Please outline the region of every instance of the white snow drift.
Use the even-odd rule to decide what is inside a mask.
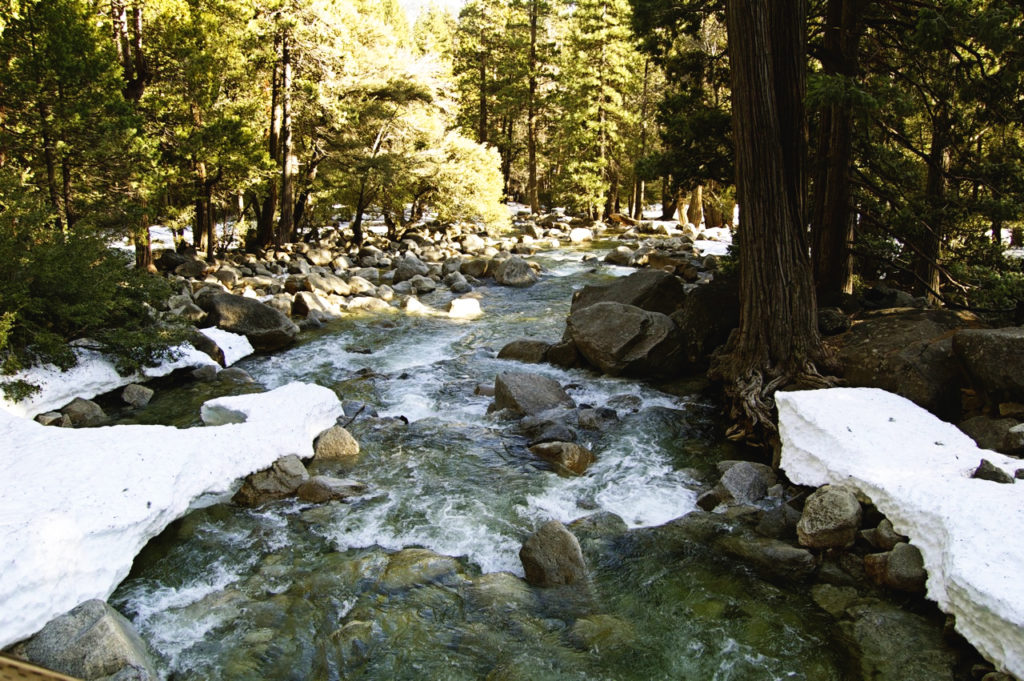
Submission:
[[[126,425],[87,429],[50,428],[0,410],[0,471],[0,648],[31,635],[52,618],[91,598],[106,599],[128,573],[134,558],[147,541],[184,514],[197,499],[229,493],[239,478],[267,467],[284,455],[313,456],[312,443],[316,435],[334,424],[343,411],[331,389],[294,382],[267,393],[220,398],[204,405],[204,420],[219,412],[245,415],[246,422],[181,430],[167,426]]]
[[[118,373],[113,362],[101,353],[83,348],[77,348],[78,364],[65,372],[52,365],[34,367],[11,376],[1,377],[7,380],[23,380],[40,387],[39,391],[27,398],[15,403],[0,397],[0,410],[18,416],[30,417],[63,407],[77,397],[90,398],[116,389],[130,383],[167,375],[178,369],[208,365],[219,366],[210,356],[186,343],[177,348],[177,358],[154,367],[146,367],[141,375],[123,376]],[[254,352],[246,337],[218,329],[210,328],[200,330],[223,349],[227,366]]]
[[[835,389],[782,393],[776,395],[782,444],[781,466],[793,482],[813,486],[842,483],[860,489],[922,553],[928,574],[927,593],[943,610],[956,616],[956,627],[978,650],[1008,673],[1024,679],[1024,481],[1006,485],[970,477],[983,457],[1012,476],[1024,462],[979,448],[967,435],[900,396],[876,389]]]

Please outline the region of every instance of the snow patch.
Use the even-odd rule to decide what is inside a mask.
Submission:
[[[903,398],[876,388],[838,388],[776,394],[782,443],[781,465],[791,480],[802,485],[845,484],[859,488],[890,520],[895,528],[921,550],[928,575],[927,592],[943,611],[956,616],[956,627],[980,652],[1010,674],[1024,678],[1024,581],[1020,578],[1024,559],[1024,484],[1003,484],[970,478],[983,457],[1011,475],[1024,464],[1019,460],[979,448],[967,435]]]
[[[199,367],[207,365],[220,367],[210,356],[187,343],[175,349],[176,357],[157,366],[144,368],[142,372],[126,376],[119,374],[112,360],[97,351],[79,347],[75,349],[79,364],[65,371],[53,365],[40,365],[3,378],[7,380],[23,380],[41,389],[22,401],[12,402],[0,396],[0,410],[21,417],[33,417],[41,413],[59,409],[78,397],[91,398],[129,384],[167,375],[178,369]],[[227,366],[252,353],[252,347],[244,336],[216,329],[202,329],[203,333],[223,348]]]
[[[330,389],[315,385],[292,383],[266,393],[219,398],[206,403],[211,409],[243,414],[246,422],[181,430],[167,426],[128,425],[83,429],[47,427],[0,410],[0,436],[6,445],[0,455],[0,547],[0,649],[35,633],[49,620],[91,598],[106,599],[129,572],[133,560],[146,542],[188,511],[196,500],[230,493],[239,478],[267,467],[289,453],[311,458],[313,439],[343,414],[338,398]]]

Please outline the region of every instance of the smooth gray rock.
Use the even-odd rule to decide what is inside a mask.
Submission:
[[[67,613],[52,620],[27,642],[25,649],[26,656],[33,663],[87,681],[93,681],[118,674],[127,668],[138,673],[133,678],[156,681],[158,677],[147,647],[127,619],[103,601],[96,599],[84,602]]]
[[[771,485],[775,484],[776,476],[769,466],[746,461],[738,461],[729,466],[720,479],[718,486],[718,494],[721,500],[742,504],[747,504],[755,502],[763,498]]]
[[[494,269],[494,278],[497,283],[506,286],[522,288],[531,286],[537,282],[538,277],[528,262],[518,256],[512,256],[500,262]]]
[[[552,346],[548,342],[532,339],[517,339],[505,345],[498,353],[498,358],[520,361],[526,363],[540,363],[544,362],[548,349]]]
[[[100,425],[106,422],[108,417],[100,406],[95,402],[81,398],[75,398],[73,401],[61,409],[61,413],[66,415],[70,418],[71,422],[74,427],[91,427]]]
[[[552,520],[542,525],[540,529],[526,540],[519,553],[528,583],[533,586],[546,587],[570,585],[584,582],[588,574],[579,542],[574,535],[559,522]]]
[[[552,408],[561,406],[574,407],[573,402],[557,381],[541,374],[514,372],[504,372],[497,375],[495,382],[495,399],[489,410],[494,411],[508,409],[515,413],[526,415],[537,414]]]
[[[121,397],[124,402],[135,408],[140,408],[146,406],[150,401],[154,394],[154,390],[145,386],[137,384],[129,384],[122,390]]]
[[[606,374],[639,377],[669,377],[681,371],[682,339],[674,323],[666,315],[615,302],[598,302],[573,312],[568,319],[567,334],[580,354],[592,365]]]
[[[210,321],[221,329],[245,335],[257,351],[274,351],[292,344],[299,332],[299,328],[286,316],[279,311],[256,300],[224,293],[215,293],[199,297],[198,305],[207,312]]]
[[[652,312],[670,315],[682,304],[685,293],[682,283],[674,276],[664,271],[653,269],[643,269],[606,285],[588,286],[574,293],[571,308],[571,314],[600,302],[612,302],[628,305]]]
[[[851,490],[841,486],[827,485],[818,489],[807,498],[801,518],[797,525],[797,533],[801,545],[813,548],[843,548],[852,545],[860,528],[862,510],[859,502]]]

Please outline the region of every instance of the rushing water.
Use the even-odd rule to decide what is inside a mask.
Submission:
[[[606,510],[633,528],[657,526],[694,509],[695,479],[724,454],[714,439],[714,406],[676,386],[647,387],[634,382],[495,359],[498,348],[516,338],[559,339],[573,289],[628,272],[584,262],[573,252],[542,258],[547,273],[530,289],[478,287],[484,317],[470,321],[397,313],[338,320],[279,355],[248,358],[240,364],[266,389],[298,379],[332,387],[343,400],[368,403],[380,417],[357,416],[349,427],[364,450],[356,463],[323,465],[321,471],[364,481],[370,491],[347,504],[309,505],[287,500],[252,510],[225,504],[193,512],[152,541],[112,600],[132,618],[153,649],[167,679],[845,679],[829,625],[805,596],[770,585],[695,546],[666,543],[642,532],[583,542],[594,573],[592,583],[578,589],[541,590],[526,588],[517,554],[522,541],[548,518],[567,522]],[[561,478],[530,454],[514,424],[487,415],[490,398],[475,393],[503,370],[537,371],[558,379],[577,403],[616,408],[620,419],[601,432],[580,431],[598,459],[583,477]],[[164,393],[143,417],[180,425],[195,424],[199,403],[215,394],[252,388],[199,384]],[[451,294],[439,292],[421,299],[441,310]]]

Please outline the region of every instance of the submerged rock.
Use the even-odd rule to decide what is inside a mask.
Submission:
[[[519,553],[525,572],[527,581],[530,585],[540,587],[564,586],[584,582],[588,576],[580,545],[575,536],[558,521],[553,520],[542,525],[540,529],[526,540]]]
[[[342,479],[321,475],[316,475],[301,483],[296,490],[297,495],[301,500],[317,503],[322,503],[337,500],[343,500],[363,494],[367,486],[363,483],[349,479]]]
[[[563,475],[582,475],[594,460],[594,455],[590,450],[578,444],[571,442],[546,442],[531,446],[529,451],[552,464],[556,472]]]
[[[387,566],[379,582],[380,588],[388,592],[399,591],[426,584],[438,582],[447,583],[461,580],[462,569],[457,559],[420,548],[409,548],[396,552],[389,557]]]

